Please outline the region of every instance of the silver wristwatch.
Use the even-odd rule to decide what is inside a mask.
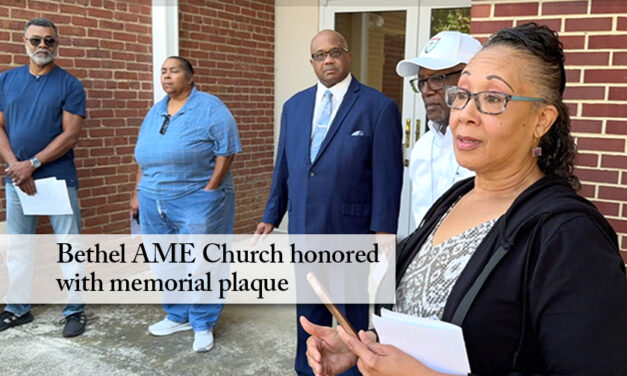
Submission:
[[[36,169],[40,167],[42,163],[41,162],[37,157],[34,157],[29,160],[32,167],[34,167]]]

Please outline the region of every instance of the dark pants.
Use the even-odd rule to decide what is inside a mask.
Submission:
[[[297,346],[295,364],[295,369],[298,375],[313,375],[313,371],[307,362],[306,351],[307,346],[306,342],[309,336],[304,330],[298,321],[298,317],[304,316],[310,321],[318,325],[331,326],[332,322],[332,316],[325,306],[320,304],[297,304]],[[363,330],[367,330],[369,321],[368,319],[369,307],[367,304],[346,304],[337,306],[344,314],[356,331]],[[340,374],[341,375],[360,375],[356,366]]]

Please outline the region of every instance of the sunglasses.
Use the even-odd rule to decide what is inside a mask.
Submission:
[[[159,133],[163,135],[165,135],[166,132],[168,128],[170,121],[170,115],[168,114],[169,115],[164,115],[164,120],[160,128]]]
[[[50,37],[43,38],[39,37],[32,37],[27,39],[32,46],[36,47],[40,45],[42,41],[43,40],[46,46],[49,47],[55,47],[58,41],[54,38]]]

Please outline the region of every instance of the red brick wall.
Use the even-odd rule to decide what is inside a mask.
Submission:
[[[134,184],[136,166],[133,160],[133,152],[139,127],[152,102],[152,71],[151,0],[130,1],[118,0],[11,1],[0,0],[0,47],[5,53],[0,56],[0,72],[28,62],[22,43],[23,28],[27,20],[41,16],[51,19],[59,29],[61,41],[57,63],[81,80],[86,89],[88,116],[75,152],[80,182],[79,193],[84,233],[128,233],[128,204]],[[233,168],[237,191],[236,214],[236,233],[251,232],[260,219],[271,182],[273,157],[274,45],[274,0],[248,1],[223,1],[183,0],[179,2],[180,55],[190,58],[195,67],[197,87],[220,97],[232,111],[238,123],[244,152],[236,157]],[[49,225],[42,219],[38,232],[50,232]],[[4,220],[4,201],[0,216]]]
[[[572,127],[579,151],[576,161],[576,173],[582,181],[582,194],[594,202],[619,234],[619,242],[624,259],[627,263],[627,59],[627,1],[605,0],[544,0],[540,2],[512,0],[472,0],[471,33],[483,40],[491,33],[503,27],[509,27],[531,21],[546,25],[559,32],[566,52],[567,87],[564,96],[571,111]]]
[[[41,16],[49,18],[57,25],[61,39],[57,63],[81,80],[86,90],[87,98],[87,119],[75,152],[80,187],[79,192],[84,233],[113,233],[128,232],[128,202],[134,185],[135,167],[133,160],[133,151],[139,126],[152,101],[152,73],[151,0],[65,0],[61,1],[1,0],[0,8],[0,72],[29,62],[22,43],[23,29],[27,20]],[[2,199],[0,218],[4,219],[4,191],[0,195]],[[48,233],[50,227],[43,222],[38,231]]]
[[[237,0],[214,1],[192,0],[179,0],[179,50],[181,55],[190,59],[195,69],[195,81],[199,89],[216,95],[228,106],[237,121],[243,152],[235,157],[232,169],[236,186],[236,233],[251,233],[261,219],[272,177],[274,141],[274,0],[241,1]]]

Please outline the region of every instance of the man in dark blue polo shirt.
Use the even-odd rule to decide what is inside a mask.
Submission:
[[[9,234],[35,234],[37,216],[24,214],[17,193],[18,189],[29,195],[36,194],[35,179],[54,177],[66,182],[73,213],[68,215],[50,215],[49,219],[56,234],[79,234],[81,230],[80,210],[77,195],[78,181],[73,152],[86,114],[86,96],[81,82],[54,63],[59,40],[56,25],[44,18],[35,18],[26,23],[24,39],[26,51],[30,58],[29,64],[4,72],[0,76],[0,155],[7,164],[6,195],[7,206],[6,219]],[[0,331],[33,321],[29,304],[15,304],[10,300],[4,312],[0,313]],[[83,304],[67,304],[63,311],[65,318],[63,336],[70,337],[82,334],[85,330],[86,321]],[[10,286],[29,285],[34,260],[25,260],[14,257],[7,257]]]

